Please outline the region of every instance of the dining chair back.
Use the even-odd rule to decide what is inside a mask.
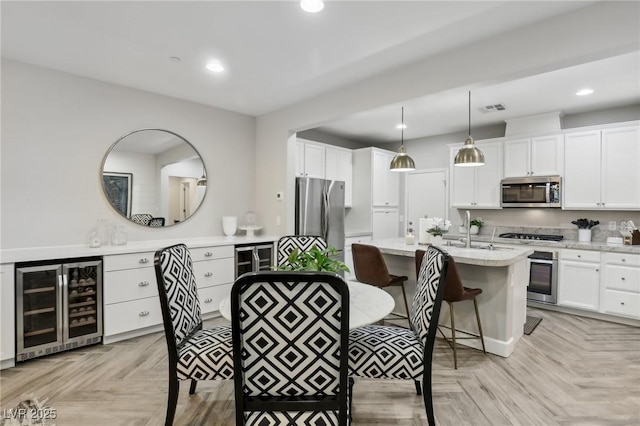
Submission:
[[[346,425],[348,416],[348,352],[349,294],[347,284],[336,274],[324,272],[270,272],[247,273],[234,282],[231,297],[231,309],[234,353],[241,355],[234,358],[236,425],[273,424],[293,425],[304,424]]]
[[[432,402],[432,358],[438,319],[444,292],[449,257],[447,253],[436,247],[432,246],[425,251],[417,250],[415,256],[420,265],[416,286],[416,291],[410,311],[410,329],[390,326],[370,325],[356,328],[350,331],[349,340],[349,368],[351,376],[379,379],[401,379],[414,380],[416,387],[416,392],[423,395],[427,418],[429,425],[435,425],[435,420]]]
[[[165,225],[165,218],[163,217],[153,217],[149,220],[148,225],[148,226],[153,227],[164,227]]]
[[[230,326],[219,326],[208,329],[202,328],[201,310],[191,256],[187,247],[183,243],[158,250],[155,254],[154,263],[169,359],[169,384],[168,401],[165,425],[172,425],[175,414],[179,389],[179,380],[191,380],[189,394],[194,394],[198,380],[228,380],[233,378],[232,335]]]
[[[140,213],[142,214],[135,214],[131,215],[131,221],[138,224],[142,225],[147,226],[149,225],[149,221],[154,217],[150,214]]]
[[[303,252],[310,250],[311,248],[315,246],[320,250],[327,250],[327,242],[322,236],[300,235],[290,235],[288,236],[284,236],[279,239],[277,247],[277,261],[276,263],[278,267],[287,266],[291,265],[288,260],[290,253],[296,249]]]

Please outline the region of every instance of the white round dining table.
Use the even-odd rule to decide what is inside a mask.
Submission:
[[[351,329],[380,321],[392,312],[395,306],[394,298],[384,290],[374,286],[354,281],[346,281],[349,289],[349,306],[350,310],[349,321],[349,328]],[[230,296],[227,296],[220,302],[219,311],[224,318],[231,321],[231,313]]]

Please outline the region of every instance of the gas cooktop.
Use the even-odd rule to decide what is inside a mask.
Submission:
[[[518,239],[529,240],[557,241],[562,241],[564,236],[558,235],[533,234],[521,233],[504,233],[499,235],[500,238]]]

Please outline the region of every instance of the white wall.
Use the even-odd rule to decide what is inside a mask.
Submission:
[[[292,155],[287,149],[287,138],[294,132],[315,127],[349,114],[457,87],[475,88],[514,78],[519,78],[637,50],[640,44],[638,37],[638,5],[631,2],[600,2],[568,14],[555,17],[456,49],[442,53],[433,57],[357,83],[260,117],[257,121],[256,150],[259,161],[256,166],[256,209],[265,217],[266,233],[292,232],[294,225],[294,178]],[[275,193],[286,190],[285,202],[275,200]]]
[[[98,219],[106,219],[113,224],[124,224],[130,241],[156,239],[222,235],[221,216],[239,215],[254,207],[255,157],[255,121],[253,117],[71,75],[4,59],[2,63],[2,126],[1,205],[2,249],[74,244],[85,244],[90,230]],[[165,229],[151,229],[131,224],[119,216],[108,203],[102,191],[100,169],[103,157],[113,142],[125,134],[141,128],[157,128],[170,130],[190,141],[203,157],[208,175],[208,189],[203,205],[190,221]],[[239,166],[231,162],[230,158],[243,159]]]

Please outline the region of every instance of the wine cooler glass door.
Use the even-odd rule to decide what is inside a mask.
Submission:
[[[16,276],[17,290],[16,294],[17,322],[17,336],[18,354],[33,351],[39,347],[62,342],[62,321],[59,312],[59,302],[63,285],[62,280],[62,267],[58,265],[33,266],[32,267],[18,268]]]
[[[101,275],[101,261],[87,261],[89,262],[68,263],[63,266],[63,275],[67,290],[64,299],[64,341],[71,341],[75,338],[83,338],[101,335]]]

